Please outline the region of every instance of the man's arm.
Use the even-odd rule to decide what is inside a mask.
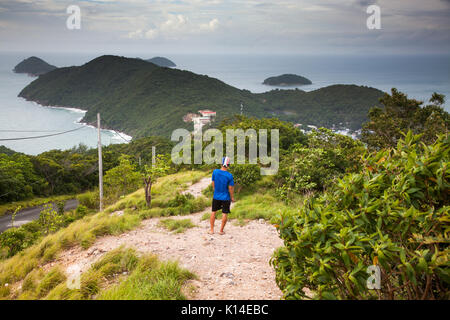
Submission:
[[[233,202],[235,202],[234,195],[234,186],[231,186],[231,184],[228,188],[230,195],[232,203]]]
[[[213,192],[215,188],[215,184],[213,180],[212,182],[212,188]]]

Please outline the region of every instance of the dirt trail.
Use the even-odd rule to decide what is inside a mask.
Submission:
[[[84,271],[94,262],[107,252],[120,246],[133,247],[143,253],[155,253],[163,260],[178,260],[180,265],[195,273],[199,278],[190,282],[195,289],[188,293],[188,299],[280,299],[282,295],[274,280],[275,276],[273,269],[269,264],[270,257],[275,249],[283,244],[274,227],[263,220],[250,222],[243,227],[234,225],[232,220],[227,223],[224,236],[217,233],[220,226],[220,221],[216,219],[216,234],[208,235],[209,220],[201,221],[202,216],[211,210],[207,210],[186,216],[170,217],[174,219],[185,219],[190,218],[197,226],[179,234],[173,234],[158,225],[160,218],[144,220],[138,228],[118,236],[108,236],[98,239],[90,249],[86,250],[76,247],[61,253],[56,262],[69,269],[76,265]],[[205,178],[190,186],[186,191],[197,196],[210,184],[210,178]]]

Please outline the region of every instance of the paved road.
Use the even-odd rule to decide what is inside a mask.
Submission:
[[[26,223],[30,222],[39,218],[40,212],[44,206],[42,205],[28,208],[22,210],[17,213],[15,219],[14,226],[19,226]],[[11,226],[11,214],[8,214],[0,217],[0,233],[10,228]],[[74,209],[78,206],[78,200],[74,199],[66,200],[65,209],[66,211]]]

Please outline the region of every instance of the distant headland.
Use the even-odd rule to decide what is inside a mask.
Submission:
[[[286,86],[305,85],[312,84],[311,80],[301,76],[293,74],[283,74],[283,75],[272,77],[270,77],[264,80],[263,84],[273,86]]]
[[[274,90],[263,93],[254,93],[234,87],[214,78],[174,68],[163,68],[144,60],[106,55],[95,58],[84,65],[59,68],[45,74],[29,84],[20,92],[19,96],[46,106],[70,107],[87,110],[82,121],[88,123],[96,120],[97,113],[101,113],[104,120],[112,128],[137,138],[152,135],[170,136],[175,129],[180,128],[193,129],[194,125],[191,121],[183,121],[185,116],[201,110],[208,116],[210,112],[217,113],[213,125],[242,112],[243,107],[245,115],[260,118],[276,117],[282,120],[330,128],[338,125],[353,130],[358,130],[367,119],[369,108],[379,105],[379,99],[385,94],[377,89],[352,85],[334,85],[307,92],[300,90]],[[200,117],[199,121],[207,120]]]
[[[155,57],[145,61],[153,63],[161,67],[176,67],[176,64],[172,61],[164,57]]]
[[[13,70],[16,73],[25,73],[32,76],[38,76],[46,73],[55,69],[57,69],[57,67],[49,64],[43,60],[37,57],[33,56],[24,60],[15,66]]]

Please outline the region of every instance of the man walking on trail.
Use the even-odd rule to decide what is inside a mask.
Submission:
[[[234,202],[234,182],[233,175],[227,171],[229,167],[230,161],[229,157],[224,157],[222,160],[222,165],[221,169],[214,169],[212,176],[212,185],[214,192],[212,206],[212,211],[210,219],[210,223],[211,229],[209,233],[213,235],[214,231],[215,215],[218,210],[222,209],[222,222],[219,234],[223,235],[225,226],[227,221],[227,216],[230,212],[231,201]]]

